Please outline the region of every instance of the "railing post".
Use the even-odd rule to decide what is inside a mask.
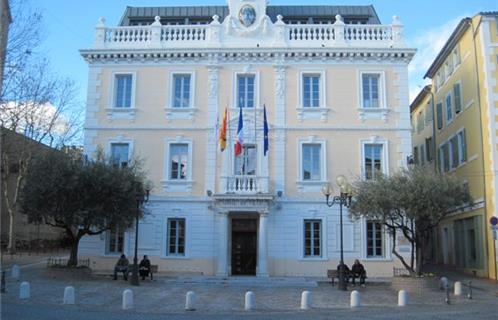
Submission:
[[[207,36],[208,46],[213,47],[217,47],[221,45],[221,34],[220,36],[221,25],[219,21],[219,15],[215,15],[211,18],[213,19],[209,25],[208,28],[208,32]]]
[[[151,46],[155,48],[157,48],[161,47],[161,33],[162,25],[160,21],[161,20],[160,16],[155,16],[155,21],[151,24],[150,29],[151,27]]]
[[[105,18],[101,17],[102,18],[99,18],[98,22],[95,28],[95,38],[94,47],[97,48],[103,48],[105,45],[105,32],[106,34]]]
[[[285,47],[287,46],[288,35],[289,29],[286,28],[286,25],[283,20],[283,16],[281,15],[277,15],[277,20],[274,24],[275,31],[274,42],[273,41],[274,46]]]
[[[393,18],[391,26],[392,30],[392,46],[395,47],[402,47],[406,44],[404,42],[403,31],[404,27],[398,16],[394,15]]]
[[[335,17],[336,20],[333,25],[334,35],[334,45],[337,46],[346,46],[345,31],[345,24],[341,15],[337,14]]]

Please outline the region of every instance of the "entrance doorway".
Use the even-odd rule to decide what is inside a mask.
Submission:
[[[232,219],[232,229],[231,258],[231,267],[232,275],[256,275],[257,247],[257,219]]]

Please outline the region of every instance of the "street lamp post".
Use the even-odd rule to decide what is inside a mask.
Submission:
[[[140,192],[137,192],[136,197],[137,208],[136,212],[135,233],[135,242],[134,253],[133,266],[132,275],[130,279],[130,284],[135,286],[139,286],[138,263],[138,235],[140,207],[142,204],[148,202],[149,198],[150,188],[149,183],[146,183],[145,190],[145,195]]]
[[[343,236],[343,217],[342,210],[343,206],[348,208],[351,204],[352,192],[352,188],[345,177],[343,175],[339,175],[336,180],[337,184],[340,188],[340,196],[331,196],[333,192],[333,188],[331,184],[327,183],[322,187],[322,191],[326,198],[326,203],[328,207],[331,207],[338,202],[340,210],[340,262],[338,268],[338,290],[347,290],[347,282],[346,267],[344,264]]]

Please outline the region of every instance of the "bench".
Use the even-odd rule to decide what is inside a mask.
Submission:
[[[338,271],[335,269],[331,269],[327,270],[327,277],[331,279],[332,286],[333,285],[335,285],[335,278],[339,279],[338,278]]]
[[[153,280],[153,274],[158,272],[158,265],[151,265],[150,268],[150,279]]]

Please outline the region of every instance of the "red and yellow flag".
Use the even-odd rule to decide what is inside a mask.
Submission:
[[[220,129],[219,139],[220,151],[222,152],[224,151],[226,147],[227,135],[227,127],[228,115],[228,111],[226,107],[225,110],[223,117],[222,123]]]

